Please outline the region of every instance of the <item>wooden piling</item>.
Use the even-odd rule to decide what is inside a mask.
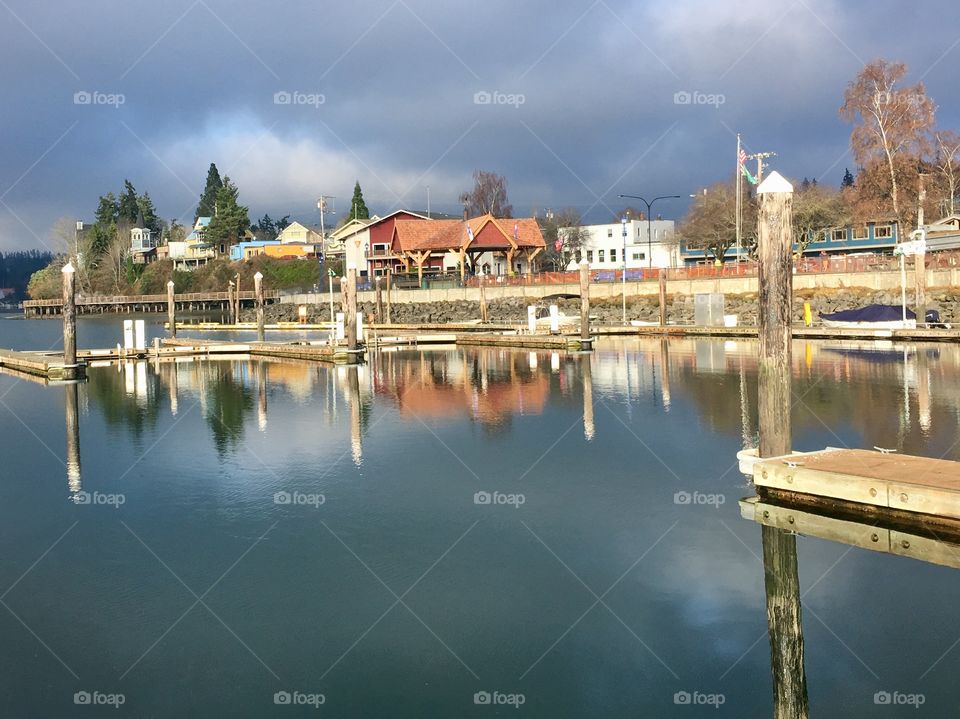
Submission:
[[[387,296],[386,301],[386,323],[392,323],[392,268],[388,268],[386,275],[386,292]]]
[[[383,301],[381,283],[381,277],[377,276],[375,279],[375,310],[377,323],[383,323]]]
[[[666,293],[666,271],[662,268],[659,272],[659,323],[661,327],[666,326],[667,322]]]
[[[235,286],[233,281],[231,280],[228,285],[228,298],[227,303],[228,323],[232,325],[236,324],[237,320],[235,314],[235,309],[234,290]]]
[[[926,322],[926,279],[925,252],[917,252],[914,258],[915,262],[915,305],[916,321],[918,326]]]
[[[356,286],[357,270],[355,264],[351,263],[347,266],[346,281],[346,315],[345,319],[348,350],[352,353],[356,351],[358,347],[357,334],[357,293]],[[350,358],[354,358],[353,353]]]
[[[485,276],[481,275],[479,279],[480,312],[481,323],[486,324],[488,321],[488,311],[485,292]]]
[[[236,292],[235,297],[234,322],[239,323],[240,322],[241,304],[241,282],[240,275],[238,272],[235,277],[235,288]]]
[[[176,337],[176,320],[175,297],[174,291],[175,287],[173,280],[167,282],[167,308],[169,329],[171,337]]]
[[[589,264],[585,261],[580,263],[580,285],[581,307],[580,315],[581,323],[581,340],[590,340],[589,315]]]
[[[789,454],[791,450],[791,428],[792,246],[792,185],[774,171],[756,190],[760,198],[759,219],[759,435],[759,457],[771,457]],[[764,526],[762,536],[768,629],[770,645],[774,701],[774,717],[778,719],[807,719],[808,710],[800,595],[795,535],[780,529]]]
[[[264,276],[258,271],[254,276],[254,286],[256,310],[257,333],[258,341],[261,342],[265,341],[264,299],[262,281]]]
[[[63,281],[63,310],[64,364],[64,379],[73,379],[78,376],[76,344],[76,300],[75,287],[76,273],[72,263],[68,262],[62,269]]]

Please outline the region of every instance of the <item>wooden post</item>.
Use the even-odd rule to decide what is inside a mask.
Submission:
[[[258,271],[254,276],[254,285],[256,312],[257,330],[258,341],[264,343],[265,339],[264,295],[262,283],[263,275]]]
[[[75,382],[65,386],[65,412],[67,447],[67,459],[66,463],[68,486],[70,492],[76,493],[82,489],[81,480],[81,467],[79,437],[78,390]]]
[[[791,253],[792,241],[792,199],[793,187],[778,172],[772,172],[757,189],[760,198],[759,221],[758,271],[759,291],[759,397],[760,457],[770,457],[788,454],[791,450],[791,379],[792,271]]]
[[[485,276],[481,275],[479,279],[480,312],[481,323],[487,324],[488,320],[488,312],[485,293]]]
[[[667,322],[666,293],[666,269],[660,269],[659,274],[659,322],[661,327],[666,326]]]
[[[760,198],[759,221],[759,413],[759,457],[770,457],[788,454],[791,450],[791,415],[792,261],[792,185],[774,171],[756,190]],[[809,714],[804,659],[801,607],[795,536],[781,529],[763,526],[762,536],[768,627],[774,700],[774,716],[778,719],[805,719]]]
[[[235,309],[234,316],[235,314],[235,323],[240,323],[241,307],[241,284],[240,275],[238,272],[235,278],[236,286]]]
[[[386,278],[386,291],[387,295],[386,304],[386,323],[392,323],[392,268],[388,268]]]
[[[375,279],[375,310],[377,323],[383,323],[383,301],[381,283],[381,277],[377,276]]]
[[[357,337],[357,305],[356,282],[357,272],[355,263],[350,263],[347,268],[346,279],[346,298],[347,302],[345,323],[346,321],[346,332],[348,351],[355,352],[358,346]],[[351,354],[350,361],[353,362],[356,360],[356,356]]]
[[[175,298],[174,290],[175,286],[173,280],[167,282],[167,302],[168,320],[170,336],[174,338],[176,337],[176,321]]]
[[[236,323],[235,314],[234,285],[234,283],[231,279],[228,284],[228,299],[227,303],[228,323],[232,325]]]
[[[590,340],[589,315],[589,264],[585,261],[580,263],[580,284],[581,306],[580,318],[581,320],[581,340]]]
[[[64,379],[75,379],[78,375],[76,348],[76,324],[75,269],[69,261],[62,269],[63,281],[63,305],[62,309],[63,321],[64,353]]]
[[[915,256],[915,295],[916,305],[915,309],[916,317],[916,321],[918,326],[926,322],[926,301],[925,297],[926,283],[925,252],[917,252]]]

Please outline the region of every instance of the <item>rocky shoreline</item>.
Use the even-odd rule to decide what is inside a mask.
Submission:
[[[793,311],[795,321],[803,321],[803,302],[809,302],[814,316],[871,304],[900,305],[900,293],[851,289],[795,293]],[[479,303],[466,301],[441,301],[421,303],[392,303],[392,322],[402,324],[448,323],[479,319]],[[488,301],[488,317],[492,323],[521,323],[526,322],[528,298],[510,297]],[[960,322],[960,288],[930,290],[927,299],[927,308],[939,310],[943,322]],[[737,316],[739,325],[755,325],[757,321],[757,295],[725,295],[725,314]],[[658,321],[659,305],[656,297],[627,297],[627,320]],[[668,296],[668,322],[674,324],[692,324],[694,320],[694,296]],[[620,298],[604,298],[591,301],[591,313],[601,324],[620,324],[622,316],[622,305]],[[298,306],[293,304],[278,304],[265,307],[266,323],[298,321]],[[311,323],[330,321],[329,305],[307,305],[307,320]],[[556,300],[562,314],[579,316],[579,298]],[[360,303],[359,308],[367,318],[375,312],[374,303]],[[241,321],[255,322],[255,310],[247,309],[241,313]],[[542,301],[537,304],[547,306],[555,301]]]

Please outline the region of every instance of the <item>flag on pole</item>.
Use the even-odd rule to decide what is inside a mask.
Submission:
[[[468,243],[472,243],[474,239],[474,235],[471,227],[468,224],[467,233],[468,239]]]
[[[519,230],[518,223],[516,220],[514,225],[513,232],[513,236],[515,241],[518,241],[519,237]]]
[[[755,185],[757,184],[757,180],[749,171],[746,167],[746,162],[748,158],[744,150],[741,147],[738,152],[738,166],[740,171],[743,175],[751,184]]]

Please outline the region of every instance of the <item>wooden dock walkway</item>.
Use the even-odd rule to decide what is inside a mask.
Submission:
[[[134,313],[167,313],[167,294],[155,295],[80,296],[76,297],[76,310],[78,314]],[[229,299],[229,292],[177,293],[174,298],[177,312],[185,312],[219,310],[226,311]],[[63,303],[62,298],[38,300],[27,300],[23,302],[24,316],[30,318],[57,317],[61,315]],[[241,291],[239,300],[243,307],[254,307],[256,298],[254,291]],[[265,304],[280,302],[281,295],[279,291],[264,291]]]
[[[472,334],[456,334],[456,345],[476,345],[502,347],[562,350],[570,350],[575,351],[590,348],[592,340],[583,340],[577,335],[522,334],[470,333]]]
[[[960,462],[868,450],[831,448],[817,452],[792,454],[787,456],[758,460],[752,466],[754,482],[761,496],[803,495],[815,503],[828,506],[832,501],[955,519],[960,519]]]
[[[58,381],[78,379],[83,377],[85,370],[85,363],[78,358],[77,366],[69,366],[65,364],[62,353],[42,352],[28,352],[9,350],[0,350],[0,367],[17,372]]]

